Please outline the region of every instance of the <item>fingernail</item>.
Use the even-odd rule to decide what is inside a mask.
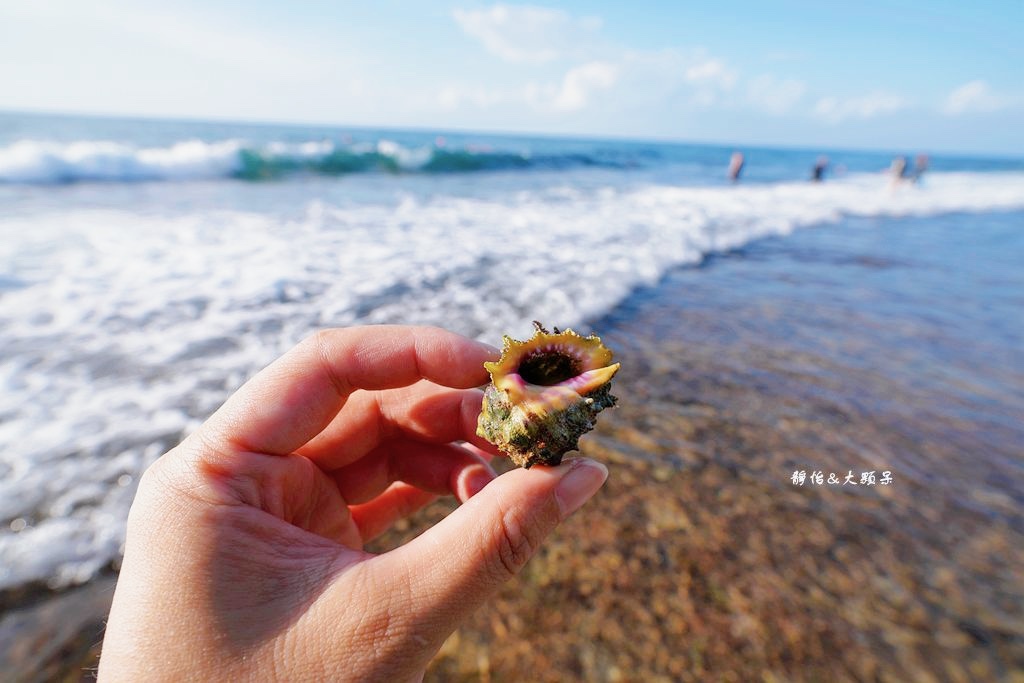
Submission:
[[[602,463],[583,458],[579,458],[572,461],[570,470],[561,478],[555,489],[555,495],[563,518],[567,517],[579,508],[597,492],[608,477],[608,470]]]

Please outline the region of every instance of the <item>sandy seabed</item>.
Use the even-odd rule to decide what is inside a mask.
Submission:
[[[887,455],[910,449],[939,461],[961,455],[944,430],[931,435],[896,418],[890,423],[852,401],[845,401],[843,382],[854,378],[825,358],[782,351],[769,342],[699,343],[697,339],[720,339],[735,321],[663,310],[660,296],[623,317],[606,337],[624,366],[614,388],[622,407],[607,415],[582,450],[608,464],[611,474],[605,489],[562,527],[497,599],[449,639],[429,671],[433,680],[740,681],[937,681],[1024,680],[1024,622],[1021,617],[1024,553],[1019,511],[1010,500],[987,500],[987,514],[973,512],[925,479],[912,478],[904,466],[886,464]],[[876,485],[793,484],[793,472],[834,471],[842,482],[849,471],[876,471]],[[881,401],[903,391],[881,376],[856,380]],[[878,484],[883,471],[891,471],[892,484]]]

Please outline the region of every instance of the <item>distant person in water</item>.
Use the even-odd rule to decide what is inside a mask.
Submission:
[[[812,174],[811,178],[812,182],[822,182],[828,167],[829,161],[826,156],[820,156],[817,160],[812,170]]]
[[[898,156],[893,159],[889,170],[891,182],[894,185],[900,184],[907,179],[907,172],[908,166],[906,157],[902,156]]]
[[[739,181],[744,165],[744,156],[741,152],[737,151],[731,155],[728,170],[728,177],[734,183]]]
[[[927,169],[929,164],[929,159],[928,155],[923,153],[916,155],[914,169],[911,178],[913,182],[917,183],[921,181],[922,177]]]

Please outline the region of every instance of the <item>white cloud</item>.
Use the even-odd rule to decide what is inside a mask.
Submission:
[[[622,90],[628,90],[628,101],[650,107],[678,106],[704,108],[728,101],[727,96],[739,80],[739,73],[722,60],[709,54],[704,49],[684,50],[670,48],[655,51],[641,50],[624,52],[617,62],[621,68],[620,82]]]
[[[756,109],[775,115],[781,115],[790,112],[801,99],[806,91],[806,85],[801,81],[794,79],[779,79],[771,75],[761,75],[750,81],[747,87],[747,101]]]
[[[716,58],[703,58],[685,68],[684,74],[686,81],[694,84],[707,85],[726,90],[730,89],[735,85],[737,78],[737,72],[729,67],[722,61]]]
[[[1013,107],[1024,103],[1024,97],[997,93],[993,91],[987,82],[983,80],[974,80],[955,88],[946,98],[941,107],[942,112],[951,116],[955,116],[970,113],[987,113]]]
[[[881,91],[877,91],[858,97],[845,98],[827,97],[819,99],[812,112],[815,116],[829,123],[836,124],[849,119],[868,119],[906,109],[910,104],[907,99],[897,94]]]
[[[583,40],[596,32],[601,26],[600,19],[592,17],[576,18],[561,10],[535,6],[498,4],[486,9],[476,10],[457,9],[453,11],[453,17],[465,34],[479,41],[487,51],[507,62],[515,63],[540,64],[552,61],[565,55],[567,46],[577,49]]]
[[[498,4],[479,10],[454,9],[452,15],[465,34],[474,38],[490,53],[510,63],[534,66],[559,60],[573,64],[558,81],[552,73],[544,81],[534,75],[522,86],[496,86],[492,84],[445,86],[436,97],[443,110],[452,111],[464,105],[486,108],[518,102],[540,112],[575,112],[591,106],[598,94],[613,90],[623,105],[656,107],[677,106],[706,108],[721,104],[739,81],[739,73],[725,61],[700,49],[632,50],[602,42],[599,35],[601,19],[578,17],[561,10],[535,6]]]
[[[582,110],[588,106],[596,94],[616,86],[620,71],[619,67],[608,62],[594,61],[569,69],[560,81],[543,83],[531,82],[521,87],[508,89],[450,84],[443,87],[437,96],[437,101],[443,110],[454,111],[465,105],[480,109],[485,109],[515,105],[525,105],[537,111],[566,113]]]
[[[594,92],[611,88],[618,81],[619,68],[613,64],[595,61],[570,69],[564,77],[560,88],[550,104],[554,109],[560,111],[575,111],[585,107]]]
[[[535,72],[525,81],[448,85],[439,90],[435,98],[442,109],[451,113],[461,108],[490,109],[520,105],[538,112],[562,114],[585,110],[601,98],[608,107],[633,111],[656,108],[664,111],[748,107],[778,115],[788,112],[805,96],[806,86],[802,81],[765,76],[749,81],[724,58],[701,48],[632,49],[600,42],[600,19],[584,19],[558,9],[500,4],[477,10],[455,10],[452,16],[464,32],[481,43],[484,49],[508,62],[532,67],[556,60],[574,65],[560,76],[536,77]],[[858,112],[871,108],[871,103],[855,103]],[[828,114],[839,118],[848,114]]]

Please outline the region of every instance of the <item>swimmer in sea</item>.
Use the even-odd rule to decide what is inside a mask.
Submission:
[[[918,154],[915,159],[914,169],[912,173],[911,179],[915,184],[920,182],[929,165],[929,158],[927,154]]]
[[[733,183],[738,182],[744,166],[744,156],[741,152],[737,151],[731,155],[728,170],[728,177]]]
[[[906,179],[907,165],[907,159],[903,156],[897,156],[892,161],[889,172],[890,174],[891,180],[894,185],[902,182]]]
[[[817,160],[812,170],[812,174],[811,178],[812,182],[821,182],[824,180],[824,176],[828,167],[829,161],[826,156],[820,156]]]

